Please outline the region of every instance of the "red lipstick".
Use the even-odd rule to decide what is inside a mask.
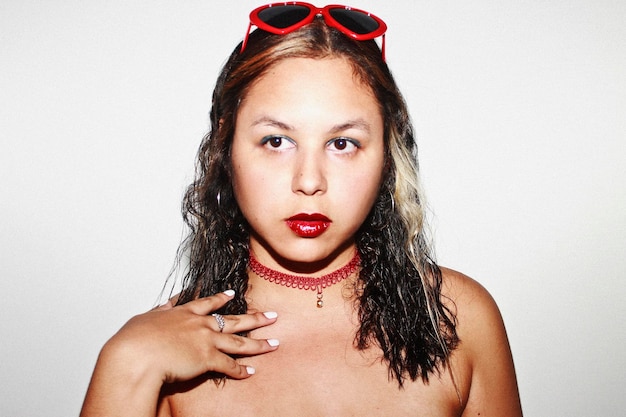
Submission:
[[[325,216],[318,213],[309,214],[301,213],[288,218],[286,221],[287,226],[298,236],[308,238],[314,238],[319,236],[325,232],[332,221]]]

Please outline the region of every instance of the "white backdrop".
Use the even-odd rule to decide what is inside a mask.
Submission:
[[[496,297],[506,321],[516,363],[523,404],[526,416],[619,416],[626,410],[625,285],[626,185],[626,3],[618,0],[490,1],[410,1],[382,2],[356,0],[352,5],[372,11],[388,21],[388,61],[409,102],[419,139],[422,174],[432,210],[440,262],[477,278]],[[0,6],[0,273],[3,296],[0,305],[0,416],[76,416],[100,347],[130,316],[153,307],[171,266],[183,231],[179,210],[181,196],[192,175],[195,151],[207,125],[211,90],[221,64],[247,27],[247,14],[259,1],[64,1],[4,0]]]

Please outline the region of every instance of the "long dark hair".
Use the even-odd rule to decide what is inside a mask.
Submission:
[[[220,311],[225,314],[243,314],[248,309],[246,303],[249,227],[235,200],[232,186],[230,153],[239,104],[255,81],[281,60],[296,57],[314,58],[341,57],[351,63],[355,76],[373,92],[379,103],[384,122],[385,133],[386,171],[379,195],[366,220],[357,233],[356,242],[361,258],[361,269],[355,293],[360,325],[355,341],[356,348],[364,349],[373,345],[380,347],[391,377],[396,379],[401,387],[406,378],[427,380],[430,373],[440,371],[458,342],[455,316],[442,302],[441,288],[442,276],[432,254],[424,224],[424,208],[419,184],[414,135],[405,103],[375,41],[357,42],[326,25],[321,18],[288,35],[272,35],[257,29],[251,34],[245,51],[240,54],[240,45],[234,50],[218,78],[214,92],[211,114],[211,130],[204,138],[199,149],[195,181],[188,187],[183,204],[183,216],[191,231],[178,252],[189,265],[183,280],[178,304],[229,289],[235,289],[237,296]]]

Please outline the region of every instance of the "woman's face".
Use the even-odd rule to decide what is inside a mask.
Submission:
[[[378,103],[368,88],[357,80],[349,63],[342,59],[321,59],[291,58],[279,62],[264,76],[254,83],[239,108],[232,148],[233,186],[240,209],[251,226],[250,246],[259,260],[267,266],[281,270],[294,263],[316,263],[316,273],[335,269],[349,261],[354,251],[354,235],[367,216],[379,192],[384,164],[383,122]]]

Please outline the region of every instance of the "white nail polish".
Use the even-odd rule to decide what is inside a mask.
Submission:
[[[279,346],[279,344],[280,344],[278,339],[267,339],[267,343],[271,346],[274,347]]]
[[[269,319],[273,319],[277,317],[278,314],[275,312],[263,312],[264,316]]]
[[[251,367],[252,366],[247,366],[246,369],[248,374],[251,375],[255,374],[255,368]]]
[[[227,290],[222,293],[230,297],[235,295],[235,291],[231,289]]]

